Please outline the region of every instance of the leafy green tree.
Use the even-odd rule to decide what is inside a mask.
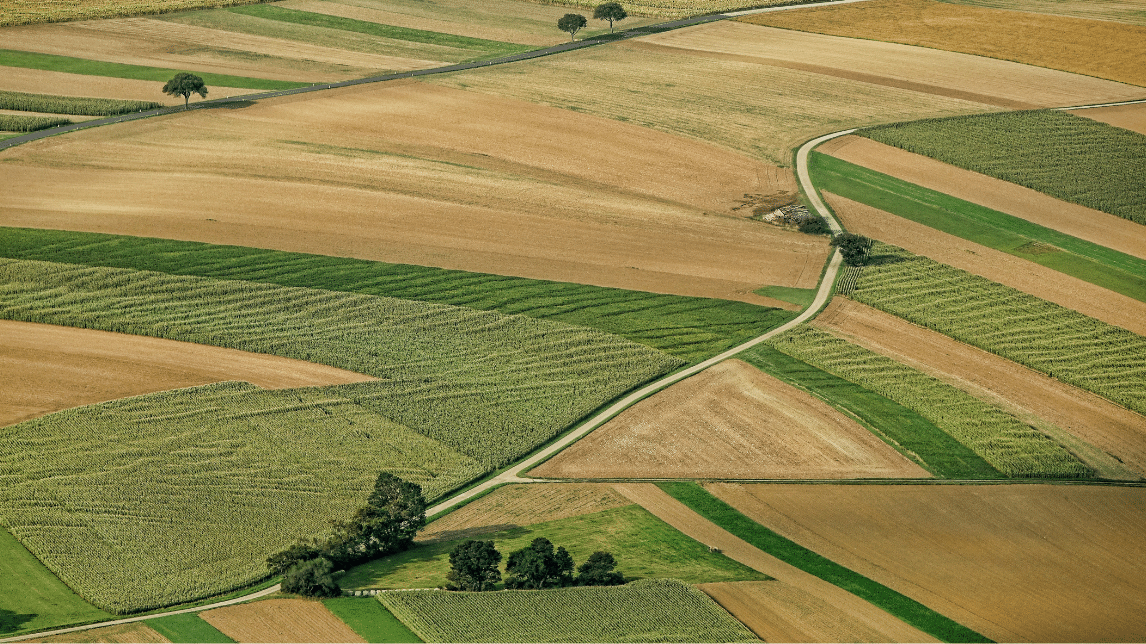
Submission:
[[[871,240],[864,236],[852,233],[842,233],[833,237],[831,245],[839,248],[844,262],[851,266],[863,265],[867,252],[871,246]]]
[[[587,20],[585,16],[578,14],[568,13],[559,19],[557,25],[560,30],[570,33],[571,38],[573,42],[575,33],[587,25]]]
[[[604,586],[621,585],[625,583],[624,575],[619,572],[614,571],[616,560],[610,553],[603,551],[596,551],[577,569],[579,574],[576,578],[576,584],[582,586]]]
[[[451,569],[447,574],[447,590],[480,591],[493,590],[496,584],[501,581],[499,566],[503,555],[495,549],[493,541],[469,540],[456,546],[450,553],[449,558]]]
[[[572,585],[574,562],[563,546],[555,550],[552,543],[546,538],[540,537],[533,540],[530,546],[511,553],[507,560],[506,571],[506,588],[528,588],[537,589],[549,587],[562,587]]]
[[[286,549],[269,557],[266,563],[272,574],[279,575],[283,574],[289,569],[300,563],[320,557],[323,552],[322,542],[315,539],[301,539]]]
[[[332,577],[333,563],[324,557],[320,557],[296,564],[286,571],[281,585],[282,591],[310,597],[335,597],[341,595],[341,589]]]
[[[610,25],[610,33],[613,33],[613,25],[614,21],[621,21],[628,17],[628,15],[624,8],[617,2],[608,2],[599,5],[595,8],[593,18],[600,20],[607,20]]]
[[[196,93],[204,98],[208,95],[208,91],[202,78],[193,74],[182,72],[179,73],[165,84],[162,90],[165,94],[172,96],[183,96],[185,100],[185,110],[188,107],[189,97],[192,93]]]

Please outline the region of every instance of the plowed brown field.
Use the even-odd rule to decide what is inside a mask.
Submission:
[[[301,387],[364,381],[374,378],[332,367],[274,356],[155,338],[22,322],[0,321],[0,383],[0,427],[63,409],[147,393],[229,380],[243,380],[265,388]]]
[[[1076,110],[1071,111],[1072,114],[1088,118],[1140,133],[1146,135],[1146,103],[1133,104],[1100,108],[1095,108]]]
[[[1146,537],[1146,489],[1090,486],[1002,485],[825,486],[753,484],[711,484],[706,488],[761,524],[838,563],[906,595],[996,641],[1074,642],[1079,641],[1139,641],[1146,630]]]
[[[61,643],[74,644],[103,643],[113,644],[124,643],[150,643],[161,644],[171,642],[150,627],[140,622],[97,628],[43,638],[24,641],[30,642]]]
[[[532,471],[531,476],[562,478],[740,478],[744,479],[877,478],[929,477],[927,472],[891,448],[858,423],[814,397],[737,360],[726,360],[639,403]]]
[[[417,541],[436,541],[447,540],[588,514],[633,504],[606,484],[551,484],[538,483],[505,486],[429,524],[418,534]]]
[[[838,297],[812,323],[860,345],[915,367],[989,401],[999,403],[1023,417],[1042,419],[1104,451],[1099,455],[1072,445],[1075,453],[1106,477],[1138,479],[1146,475],[1146,418],[1094,395],[994,355],[851,300]]]
[[[617,122],[503,98],[416,83],[365,86],[263,101],[245,109],[196,111],[42,140],[6,151],[0,173],[6,196],[0,206],[0,225],[108,232],[318,253],[652,291],[764,302],[750,291],[765,284],[810,288],[816,284],[828,250],[825,239],[785,231],[745,218],[735,210],[747,193],[793,192],[793,178],[784,171],[710,145]],[[189,203],[186,194],[208,194]]]
[[[1146,335],[1146,303],[1113,292],[1023,259],[950,235],[872,207],[829,193],[824,193],[827,201],[849,231],[900,246],[912,252],[987,278],[1142,335]]]
[[[199,614],[202,618],[223,633],[237,642],[250,643],[268,642],[273,643],[338,642],[356,643],[366,642],[319,602],[297,599],[272,599],[210,610]]]

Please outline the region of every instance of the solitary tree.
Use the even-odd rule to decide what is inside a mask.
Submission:
[[[578,14],[568,13],[559,19],[557,25],[560,30],[570,33],[571,38],[573,42],[575,33],[587,25],[587,20],[585,16]]]
[[[321,557],[299,563],[290,568],[284,576],[281,587],[284,592],[292,593],[312,597],[333,597],[341,595],[341,588],[333,581],[331,573],[333,566],[330,560]]]
[[[540,537],[533,540],[530,546],[511,553],[507,560],[506,573],[510,576],[506,578],[506,588],[529,588],[538,589],[548,587],[564,587],[572,584],[574,563],[570,554],[561,546],[554,551],[553,544],[546,538]]]
[[[501,581],[501,575],[498,567],[503,555],[495,549],[493,541],[468,540],[454,548],[450,553],[449,558],[451,569],[447,574],[448,590],[479,591],[492,590],[497,583]]]
[[[839,248],[844,262],[851,266],[856,266],[863,263],[866,255],[871,246],[871,240],[864,236],[852,233],[842,233],[833,237],[831,245]]]
[[[615,558],[610,553],[603,551],[598,551],[590,555],[586,562],[577,568],[579,574],[576,579],[577,585],[588,586],[602,586],[621,585],[625,583],[624,576],[619,572],[614,571],[616,564]]]
[[[204,98],[208,95],[208,91],[202,78],[193,74],[182,72],[179,73],[165,84],[162,90],[165,94],[172,96],[183,96],[185,99],[185,110],[188,107],[189,97],[192,93],[196,93]]]
[[[618,2],[608,2],[595,7],[593,19],[606,20],[610,23],[610,33],[613,33],[613,22],[622,20],[628,17],[628,15],[624,8]]]

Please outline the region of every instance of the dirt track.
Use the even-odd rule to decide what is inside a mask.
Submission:
[[[273,599],[215,609],[201,613],[202,618],[227,636],[238,642],[298,643],[313,642],[343,642],[356,643],[365,641],[334,615],[320,602],[298,599]]]
[[[739,360],[727,360],[642,401],[531,472],[534,477],[573,478],[716,478],[771,479],[905,478],[930,476],[926,471],[906,459],[859,424],[814,397],[780,381]]]
[[[274,356],[155,338],[22,322],[0,321],[0,383],[0,427],[63,409],[147,393],[229,380],[244,380],[265,388],[285,388],[365,381],[373,378],[332,367]]]
[[[1146,549],[1146,489],[1081,486],[1021,485],[824,486],[711,484],[706,488],[765,526],[834,561],[902,593],[996,641],[1076,642],[1081,641],[1139,641],[1146,628]]]

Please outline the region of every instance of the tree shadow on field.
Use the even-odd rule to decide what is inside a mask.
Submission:
[[[868,254],[865,258],[863,264],[865,266],[876,266],[887,265],[907,261],[908,258],[894,254]]]
[[[37,614],[21,614],[0,608],[0,634],[12,633],[18,630],[22,625],[35,618]]]

